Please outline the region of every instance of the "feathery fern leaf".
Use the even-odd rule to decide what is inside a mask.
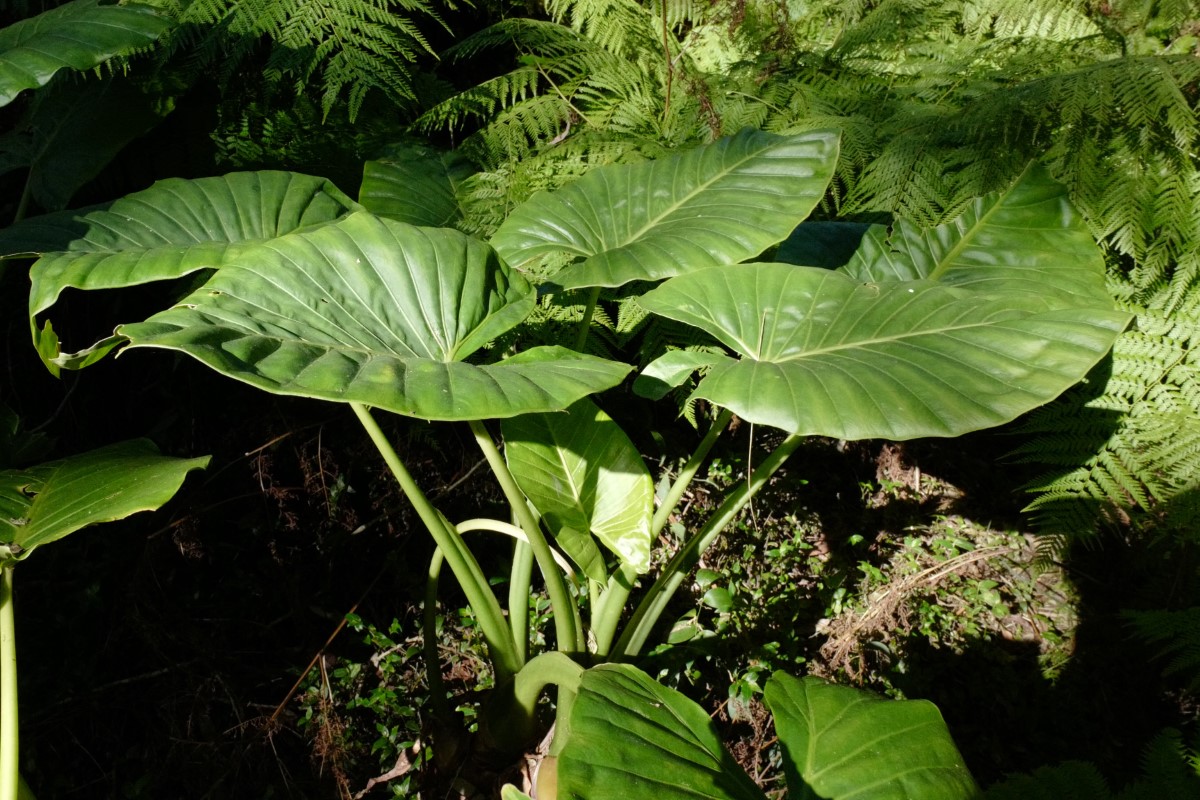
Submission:
[[[179,12],[180,22],[188,27],[190,40],[176,44],[193,44],[197,69],[216,70],[224,83],[233,80],[258,51],[264,38],[271,43],[263,74],[272,82],[291,85],[297,94],[304,92],[313,76],[320,75],[320,103],[326,118],[338,101],[346,101],[351,121],[356,117],[368,93],[377,90],[401,108],[412,108],[416,101],[413,67],[420,57],[434,55],[415,18],[445,26],[428,0],[191,0]]]

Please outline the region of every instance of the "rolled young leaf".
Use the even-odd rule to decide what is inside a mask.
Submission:
[[[474,420],[561,409],[589,394],[616,385],[630,367],[557,347],[537,347],[495,364],[476,365],[464,362],[465,358],[524,319],[534,305],[534,291],[521,276],[502,265],[488,245],[451,230],[414,227],[361,212],[316,229],[236,249],[212,279],[175,306],[140,323],[121,326],[117,331],[135,347],[152,346],[184,351],[222,373],[271,392],[345,402],[358,402],[403,414],[434,420]]]
[[[1012,293],[995,296],[923,281],[889,282],[865,285],[840,272],[778,264],[755,264],[705,270],[674,278],[638,300],[647,310],[702,328],[743,357],[719,360],[698,385],[695,395],[730,409],[745,419],[802,435],[822,435],[846,439],[881,438],[899,440],[928,436],[953,436],[1003,423],[1050,400],[1075,383],[1106,353],[1129,316],[1100,306],[1073,307],[1053,294]]]
[[[0,471],[0,562],[25,559],[39,546],[55,541],[89,525],[121,519],[137,512],[157,509],[177,492],[188,472],[206,467],[210,458],[182,459],[162,456],[152,442],[142,439],[121,443],[27,469]]]
[[[894,701],[860,690],[832,685],[812,676],[801,679],[776,671],[765,687],[765,702],[774,715],[775,726],[784,751],[784,767],[788,780],[790,797],[837,800],[971,800],[980,792],[954,743],[937,707],[927,701]]]
[[[502,426],[507,463],[521,489],[554,531],[566,529],[569,536],[559,538],[559,543],[589,577],[602,582],[605,577],[602,561],[597,567],[588,547],[577,538],[593,534],[625,563],[642,573],[649,569],[654,490],[651,476],[635,446],[609,416],[588,400],[581,400],[562,413],[526,415],[505,420]]]
[[[840,138],[835,131],[813,131],[786,137],[749,130],[670,158],[638,164],[602,167],[559,191],[538,194],[515,210],[493,237],[492,243],[507,262],[518,267],[548,255],[563,253],[582,259],[553,276],[554,284],[565,289],[602,286],[613,287],[637,280],[658,280],[707,266],[742,262],[784,239],[817,205],[832,177]]]

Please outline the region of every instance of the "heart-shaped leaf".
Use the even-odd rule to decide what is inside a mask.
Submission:
[[[1008,293],[995,295],[944,286],[931,280],[862,284],[842,272],[777,264],[757,264],[713,269],[676,277],[638,300],[647,310],[705,329],[744,358],[726,358],[712,367],[694,394],[734,411],[745,419],[805,435],[824,435],[846,439],[950,436],[997,425],[1050,400],[1078,381],[1108,350],[1129,317],[1099,303],[1076,308],[1057,294]]]
[[[558,797],[586,799],[619,798],[626,800],[677,800],[703,798],[715,800],[763,800],[764,795],[727,752],[708,714],[685,696],[659,684],[631,665],[607,664],[587,670],[582,675],[578,694],[571,709],[569,736],[557,760]]]
[[[117,331],[134,345],[183,350],[220,372],[272,392],[348,402],[353,401],[424,419],[471,420],[561,409],[587,395],[619,383],[630,367],[556,347],[533,348],[496,364],[476,365],[462,360],[521,321],[534,306],[534,291],[521,276],[502,265],[488,245],[451,230],[420,228],[359,213],[338,222],[232,251],[210,281],[172,308]]]
[[[115,56],[134,52],[151,44],[172,25],[172,21],[153,6],[138,4],[101,4],[101,0],[75,0],[0,30],[0,106],[9,104],[20,91],[43,86],[61,69],[88,70]]]
[[[863,282],[929,279],[947,285],[989,292],[1009,291],[1076,295],[1083,302],[1112,305],[1103,282],[1104,259],[1080,215],[1069,203],[1066,187],[1052,180],[1042,167],[1033,163],[1009,189],[974,200],[954,221],[928,230],[900,219],[889,233],[884,226],[872,226],[857,253],[843,268],[847,274]]]
[[[558,253],[582,259],[553,276],[554,283],[565,289],[600,286],[616,287],[635,280],[653,281],[709,266],[741,262],[784,239],[820,200],[832,176],[838,152],[838,133],[819,130],[787,137],[749,130],[673,157],[643,163],[600,168],[561,190],[536,195],[509,215],[492,240],[505,261],[517,267]]]
[[[39,332],[35,317],[50,308],[64,289],[112,289],[176,278],[202,269],[219,267],[230,245],[271,239],[342,217],[358,206],[327,180],[321,178],[285,172],[267,171],[238,173],[195,180],[169,179],[106,205],[89,210],[63,212],[30,219],[0,232],[0,255],[42,255],[31,270],[30,314],[38,349],[60,366],[79,367],[93,362],[120,342],[112,338],[78,354],[58,354],[58,341],[48,325]]]
[[[527,415],[505,420],[502,427],[508,464],[519,486],[554,531],[589,532],[640,573],[649,568],[654,489],[652,479],[635,446],[611,418],[588,400],[581,400],[563,413]],[[579,536],[558,538],[560,545],[590,578],[602,582],[605,578],[603,561],[597,566],[589,548],[583,547],[578,557],[572,550]]]
[[[157,509],[177,492],[188,472],[205,467],[210,458],[181,459],[162,456],[149,440],[133,440],[24,470],[0,471],[0,562],[25,559],[37,547],[55,541],[89,525],[120,519],[141,511]]]
[[[790,797],[835,800],[967,800],[978,796],[978,788],[964,763],[936,706],[926,701],[894,701],[857,689],[836,686],[812,677],[801,679],[776,671],[765,687],[765,701],[774,715],[776,728],[783,750]]]

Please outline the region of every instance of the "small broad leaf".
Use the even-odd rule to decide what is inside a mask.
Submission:
[[[562,413],[527,415],[505,420],[502,426],[507,462],[518,484],[552,529],[592,533],[610,550],[641,573],[649,568],[654,491],[652,479],[636,448],[617,424],[592,402],[583,399]],[[603,565],[597,575],[572,552],[567,538],[559,542],[590,578],[604,580]]]
[[[929,279],[947,285],[987,292],[1014,291],[1075,295],[1080,301],[1112,306],[1103,279],[1105,262],[1079,213],[1069,203],[1066,187],[1050,178],[1043,167],[1033,163],[1009,189],[974,200],[954,221],[927,230],[904,220],[898,221],[889,234],[884,226],[872,226],[855,256],[842,269],[861,283]]]
[[[978,796],[979,789],[966,767],[936,706],[926,701],[894,701],[860,690],[833,685],[812,677],[800,679],[776,671],[765,687],[765,701],[774,715],[776,728],[783,750],[790,797],[838,800],[968,800]]]
[[[631,665],[607,664],[584,671],[571,713],[569,734],[557,761],[558,797],[585,800],[620,798],[627,800],[697,800],[764,800],[764,795],[727,752],[707,712],[677,691],[662,686]]]
[[[615,165],[594,170],[580,180],[555,192],[538,194],[516,209],[493,237],[493,244],[508,263],[518,267],[548,256],[564,253],[582,260],[554,275],[554,284],[565,289],[601,286],[616,287],[635,280],[653,281],[709,266],[742,262],[784,239],[821,199],[834,171],[839,139],[837,132],[815,131],[786,137],[749,130],[673,157],[632,165]]]
[[[170,309],[118,330],[132,345],[182,350],[222,373],[272,392],[346,402],[359,402],[411,416],[440,420],[486,419],[564,408],[582,397],[619,383],[630,367],[557,347],[537,347],[495,364],[475,365],[462,360],[521,321],[534,306],[534,291],[521,276],[503,266],[488,245],[448,229],[419,228],[360,212],[333,224],[231,251],[220,270],[203,286]]]
[[[132,53],[151,44],[172,25],[171,20],[155,7],[135,3],[102,5],[100,0],[75,0],[0,30],[0,106],[9,104],[20,91],[43,86],[61,69],[88,70],[115,56]]]
[[[457,184],[473,173],[473,168],[465,158],[456,153],[441,153],[428,147],[410,145],[394,147],[381,159],[366,162],[358,201],[372,213],[409,224],[433,227],[449,227],[462,216],[456,193]]]
[[[689,350],[676,350],[668,352],[652,361],[636,378],[633,387],[635,393],[652,400],[660,399],[682,383],[695,370],[709,367],[721,361],[723,357],[713,353]]]
[[[188,472],[206,467],[210,458],[181,459],[162,456],[149,440],[133,440],[23,470],[0,471],[0,544],[14,561],[24,559],[37,547],[55,541],[89,525],[121,519],[137,512],[157,509],[177,492]]]
[[[994,295],[917,280],[863,285],[842,272],[778,264],[757,264],[707,270],[676,277],[638,300],[647,310],[699,327],[744,357],[719,361],[701,382],[694,394],[728,408],[746,420],[804,435],[822,435],[846,439],[951,436],[1001,424],[1050,400],[1081,379],[1108,350],[1129,316],[1111,309],[1111,302],[1077,307],[1058,294],[1009,293]]]
[[[263,170],[195,180],[168,179],[119,200],[89,210],[62,212],[29,219],[0,232],[0,255],[43,255],[31,269],[30,315],[38,350],[45,355],[58,352],[58,342],[48,324],[39,331],[35,317],[51,307],[66,287],[88,290],[120,288],[176,278],[199,270],[219,267],[232,244],[267,240],[342,217],[358,206],[326,179],[294,173]],[[62,366],[86,366],[120,342],[110,338],[85,352],[91,357],[63,354],[49,359]]]

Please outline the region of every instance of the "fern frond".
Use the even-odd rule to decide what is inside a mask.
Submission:
[[[1182,677],[1191,689],[1200,688],[1200,606],[1186,609],[1174,610],[1127,611],[1123,614],[1139,637],[1148,643],[1160,647],[1154,657],[1165,660],[1164,674]]]
[[[351,121],[357,116],[368,93],[377,90],[400,108],[413,108],[416,101],[413,68],[420,58],[434,54],[416,18],[445,27],[433,5],[423,0],[193,0],[178,14],[185,34],[180,43],[191,48],[194,69],[215,72],[224,83],[234,80],[267,42],[268,50],[264,74],[275,82],[291,81],[297,95],[305,90],[315,75],[321,78],[318,92],[326,118],[338,102],[346,101]]]

